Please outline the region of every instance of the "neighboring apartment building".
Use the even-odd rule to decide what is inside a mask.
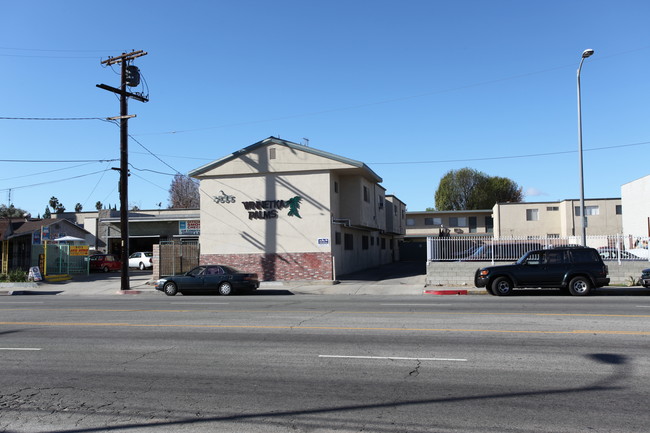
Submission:
[[[270,137],[192,171],[188,174],[200,180],[201,200],[200,208],[201,230],[201,263],[221,263],[259,273],[262,280],[333,280],[339,275],[399,260],[398,242],[404,235],[405,204],[392,195],[386,196],[381,178],[364,163],[277,138]]]
[[[562,237],[581,236],[580,200],[563,200],[554,202],[497,203],[492,210],[494,221],[494,237]],[[607,235],[623,234],[621,198],[606,198],[604,199],[585,199],[585,213],[587,217],[586,236]]]
[[[406,213],[406,238],[413,240],[420,240],[424,241],[428,236],[437,236],[442,233],[452,235],[491,235],[493,231],[493,224],[492,209],[486,209],[484,210],[444,211],[410,211]]]
[[[625,208],[625,213],[623,216],[623,225],[624,233],[637,237],[646,237],[650,236],[650,175],[641,178],[625,184],[621,186],[622,202]]]

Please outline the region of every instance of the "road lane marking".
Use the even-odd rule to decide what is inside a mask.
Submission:
[[[5,302],[0,302],[0,304],[12,305],[13,304],[44,304],[44,302],[43,301],[37,302],[39,301],[3,301]]]
[[[379,356],[365,356],[343,355],[318,355],[319,358],[333,358],[356,359],[386,360],[403,360],[426,361],[438,361],[461,362],[467,362],[467,359],[441,358],[431,358],[409,357],[401,357],[389,356],[385,357]]]
[[[173,302],[169,304],[176,305],[231,305],[228,303],[219,303],[215,302],[211,303],[207,303],[189,302]]]
[[[392,304],[379,304],[382,306],[448,306],[453,304],[443,303],[432,303],[412,304],[407,304],[396,303]]]
[[[39,351],[42,349],[40,348],[0,348],[0,350],[9,351]]]
[[[327,313],[331,315],[334,314],[349,315],[353,314],[364,315],[380,315],[384,314],[391,315],[455,315],[482,316],[552,316],[575,317],[612,317],[635,318],[650,318],[650,314],[612,314],[590,313],[528,313],[524,312],[504,313],[465,312],[461,311],[334,311],[328,310]],[[166,309],[150,309],[140,308],[122,309],[90,308],[6,308],[2,307],[0,311],[69,311],[73,312],[77,311],[82,312],[132,312],[145,313],[149,312],[158,313],[171,312],[169,313],[187,312],[194,313],[198,312],[217,313],[260,313],[303,314],[301,313],[312,314],[322,312],[322,310],[240,310],[236,309],[230,310],[216,309],[210,310]]]
[[[595,330],[574,330],[562,331],[510,330],[451,328],[440,328],[364,327],[307,326],[277,325],[216,325],[200,324],[194,325],[172,324],[142,324],[120,323],[82,322],[0,322],[0,325],[27,326],[66,326],[75,327],[79,326],[96,327],[119,327],[178,328],[235,329],[276,329],[299,330],[323,330],[346,331],[396,331],[425,332],[498,333],[524,334],[571,335],[587,334],[608,335],[637,335],[650,336],[650,331],[617,331]]]

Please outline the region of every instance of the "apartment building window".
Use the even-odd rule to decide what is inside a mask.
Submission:
[[[386,249],[386,240],[385,238],[381,238],[381,249],[384,250]]]
[[[469,223],[468,225],[470,234],[471,233],[476,233],[478,232],[477,227],[478,229],[477,217],[469,217],[468,221]]]
[[[526,221],[538,221],[539,219],[539,210],[537,209],[526,209]]]
[[[339,186],[337,181],[334,181],[334,192],[337,193],[339,192]]]
[[[558,234],[547,234],[546,237],[550,239],[559,239],[560,237],[560,235]]]
[[[442,218],[436,217],[432,218],[425,218],[424,221],[425,225],[440,226],[442,225]]]
[[[449,226],[452,227],[467,227],[467,218],[465,217],[450,217],[449,220]]]
[[[344,249],[347,250],[353,250],[353,235],[351,234],[346,233],[344,236]]]
[[[369,202],[369,191],[367,187],[365,186],[363,186],[363,199],[365,202]]]
[[[489,216],[486,216],[485,218],[485,222],[486,232],[489,233],[493,233],[494,229],[494,222],[493,217]]]
[[[369,240],[368,236],[364,235],[362,237],[362,248],[363,250],[367,250],[369,247]]]
[[[548,211],[559,211],[559,206],[549,206],[545,209]]]
[[[335,243],[336,245],[340,245],[341,243],[341,232],[335,232]]]
[[[276,159],[276,148],[271,147],[270,149],[269,147],[269,159]]]
[[[415,219],[411,218],[407,218],[406,221],[406,225],[409,226],[415,226]]]
[[[585,216],[590,216],[599,215],[599,206],[585,206]],[[581,216],[580,213],[580,206],[576,206],[575,209],[575,216]]]
[[[615,211],[616,215],[622,215],[622,205],[616,205],[616,209]]]

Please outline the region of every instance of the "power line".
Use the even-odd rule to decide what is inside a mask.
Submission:
[[[475,158],[467,158],[448,160],[409,161],[393,162],[369,162],[366,164],[379,165],[384,165],[427,164],[440,163],[463,162],[475,161],[498,160],[523,158],[558,155],[574,153],[578,150],[570,150],[568,151],[564,151],[530,154],[520,155],[502,156]],[[633,143],[629,144],[609,146],[605,146],[596,148],[584,149],[585,152],[590,151],[595,151],[620,148],[625,147],[638,146],[646,144],[650,144],[650,140],[645,142]]]
[[[24,163],[77,163],[98,162],[102,163],[105,162],[111,162],[120,160],[118,159],[111,159],[89,160],[10,160],[0,159],[0,162]]]
[[[106,118],[94,117],[11,117],[1,116],[0,120],[19,120],[42,121],[70,121],[91,120],[97,120],[106,121]]]
[[[11,190],[27,188],[55,183],[76,179],[93,175],[104,172],[110,169],[105,169],[99,171],[71,177],[63,179],[55,180],[44,182],[28,185],[19,186],[15,187],[0,189],[0,191],[7,191]]]

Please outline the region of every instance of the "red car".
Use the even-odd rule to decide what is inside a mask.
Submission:
[[[119,271],[122,265],[121,262],[117,256],[112,254],[97,254],[89,257],[89,271],[101,271],[105,272],[114,271]]]

